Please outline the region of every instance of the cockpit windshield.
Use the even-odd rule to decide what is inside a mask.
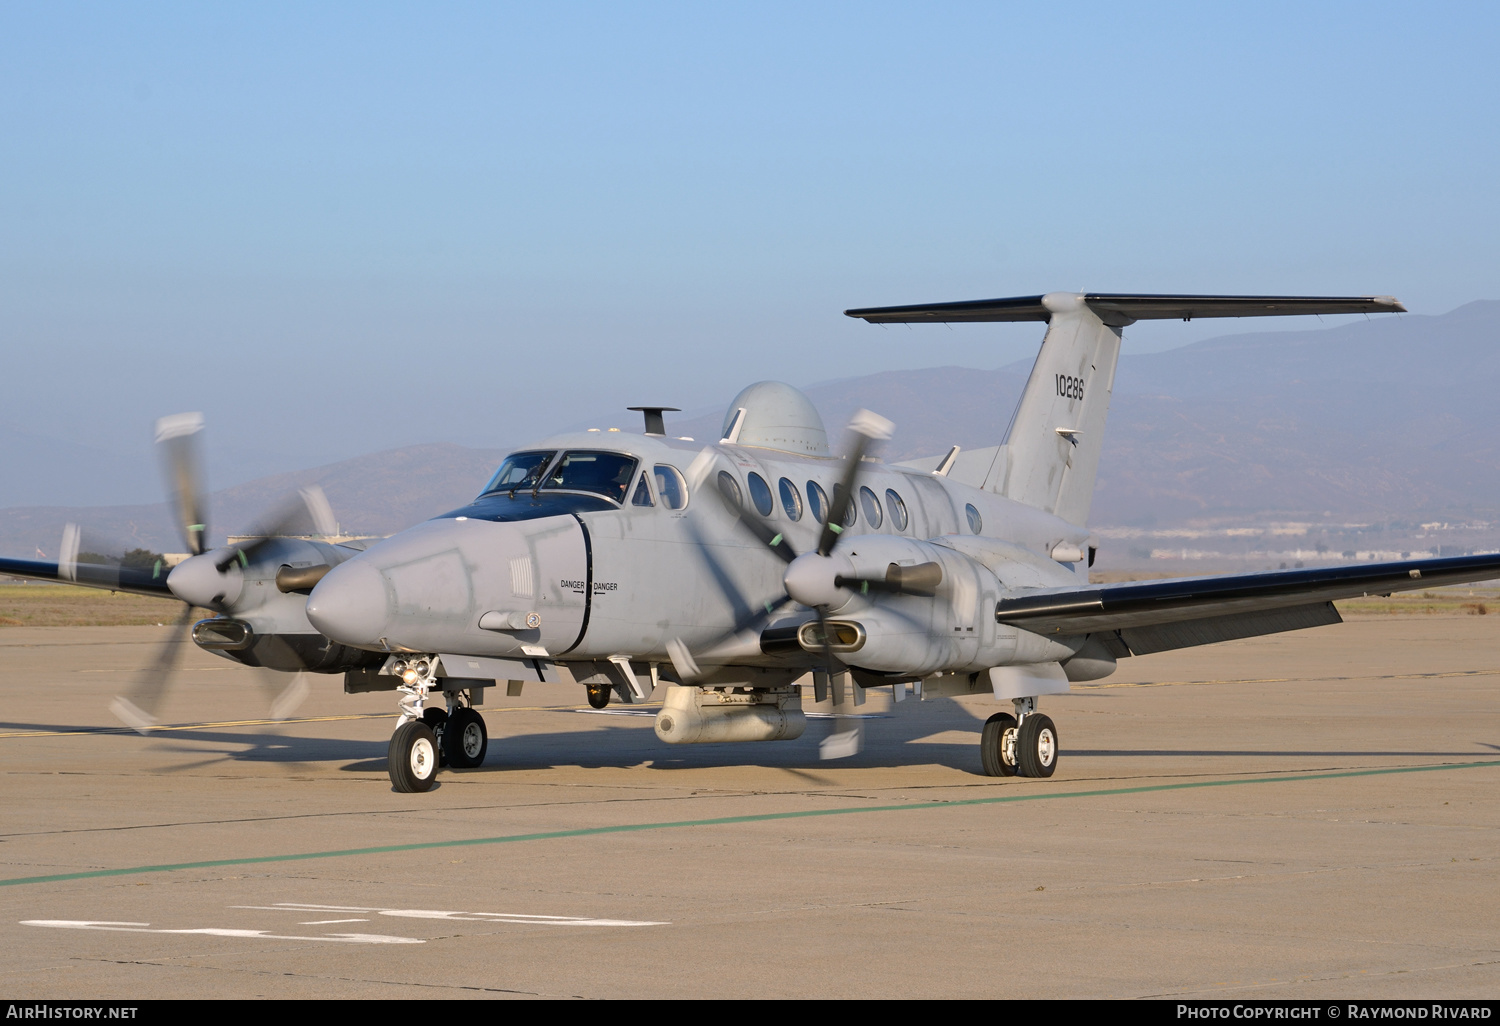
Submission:
[[[621,453],[607,451],[573,450],[565,453],[547,474],[541,485],[541,491],[556,490],[582,491],[601,495],[617,503],[623,503],[638,466],[638,459]]]
[[[481,494],[513,489],[532,489],[537,483],[537,478],[556,454],[556,450],[519,452],[508,456]]]

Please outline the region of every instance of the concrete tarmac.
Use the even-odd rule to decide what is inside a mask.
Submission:
[[[818,761],[819,719],[798,742],[666,747],[640,709],[587,710],[574,690],[535,685],[483,707],[492,739],[483,768],[443,774],[428,794],[392,793],[384,763],[396,706],[390,695],[343,696],[339,677],[319,678],[293,721],[272,724],[256,674],[189,647],[162,716],[172,727],[144,737],[119,728],[106,708],[167,633],[160,628],[0,629],[0,810],[0,994],[8,998],[821,997],[1496,998],[1500,988],[1500,618],[1390,617],[1125,661],[1115,676],[1041,703],[1057,724],[1063,755],[1051,780],[982,777],[976,737],[993,701],[870,701],[864,753],[839,763]]]

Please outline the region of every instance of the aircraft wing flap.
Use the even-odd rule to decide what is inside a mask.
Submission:
[[[1000,600],[996,610],[996,621],[1037,633],[1072,635],[1158,626],[1215,617],[1247,616],[1269,610],[1312,605],[1347,598],[1494,579],[1500,576],[1500,554],[1479,555],[1205,577],[1099,585],[1065,589],[1039,589]]]
[[[167,568],[160,566],[150,568],[126,567],[104,564],[78,563],[71,565],[71,575],[62,573],[57,562],[0,558],[0,574],[29,579],[125,592],[155,597],[176,598],[166,585]]]

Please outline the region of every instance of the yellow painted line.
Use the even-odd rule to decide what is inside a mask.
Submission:
[[[1355,676],[1318,676],[1287,678],[1264,678],[1224,679],[1193,681],[1166,681],[1124,682],[1074,685],[1075,690],[1188,686],[1277,683],[1304,681],[1327,682],[1433,679],[1500,675],[1500,669],[1488,669],[1423,673],[1359,675]]]
[[[303,723],[396,719],[397,713],[366,713],[280,719],[265,718],[163,725],[152,727],[147,733],[201,730],[251,726],[284,725]],[[0,739],[14,738],[55,737],[112,734],[127,735],[137,733],[133,727],[120,726],[85,728],[70,730],[49,730],[0,732]],[[521,707],[481,708],[477,711],[489,713],[566,712],[591,711],[581,707]]]

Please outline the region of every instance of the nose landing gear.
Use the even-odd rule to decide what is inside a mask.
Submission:
[[[468,693],[458,690],[442,690],[449,709],[423,706],[431,690],[441,686],[441,679],[436,676],[436,658],[408,661],[403,685],[399,687],[401,715],[388,747],[388,773],[394,790],[403,793],[425,792],[432,787],[440,765],[460,769],[474,768],[482,764],[487,750],[487,730],[482,716],[466,703]]]

